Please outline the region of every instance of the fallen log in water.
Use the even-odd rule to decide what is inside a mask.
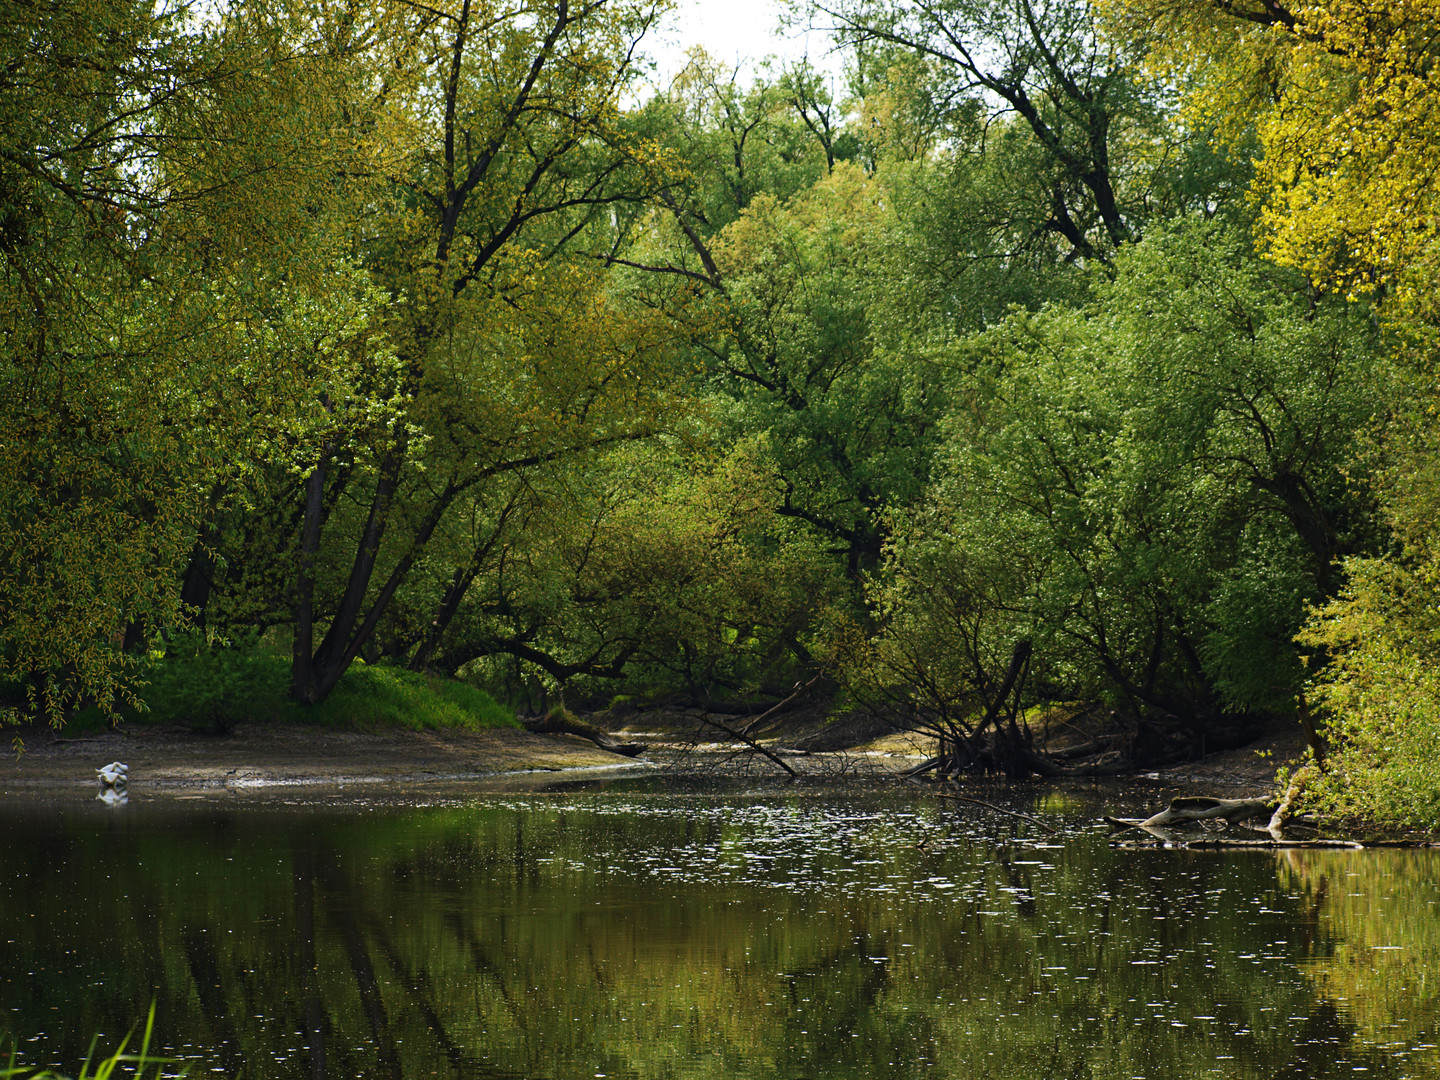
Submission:
[[[1103,819],[1118,830],[1138,829],[1151,835],[1153,844],[1172,844],[1192,847],[1184,838],[1167,830],[1172,825],[1194,825],[1209,821],[1222,821],[1229,826],[1263,816],[1273,817],[1274,804],[1267,799],[1216,799],[1206,795],[1179,795],[1163,810],[1146,818],[1114,818],[1108,815]],[[1283,839],[1273,834],[1267,844],[1273,844]],[[1138,842],[1135,847],[1143,847],[1143,842]]]
[[[1183,796],[1172,799],[1167,808],[1145,819],[1106,816],[1102,819],[1118,829],[1158,830],[1171,825],[1218,820],[1233,824],[1272,813],[1272,804],[1266,799],[1225,799],[1206,797]]]
[[[1267,799],[1224,799],[1209,797],[1175,797],[1167,808],[1141,822],[1141,826],[1158,827],[1179,823],[1221,819],[1231,824],[1262,816],[1270,816],[1274,805]]]
[[[1318,848],[1323,849],[1365,849],[1368,845],[1362,842],[1350,840],[1326,839],[1291,840],[1226,838],[1209,836],[1195,837],[1151,835],[1147,838],[1112,839],[1111,843],[1113,847],[1138,848],[1173,847],[1177,848],[1218,850],[1263,849],[1273,850]]]
[[[1313,767],[1299,769],[1292,778],[1282,799],[1278,801],[1262,799],[1228,799],[1188,796],[1174,798],[1166,809],[1144,819],[1104,816],[1103,820],[1118,831],[1111,836],[1111,846],[1133,848],[1164,847],[1219,850],[1236,849],[1302,849],[1309,848],[1354,849],[1383,846],[1435,847],[1430,841],[1399,842],[1388,840],[1366,842],[1351,839],[1291,838],[1285,833],[1305,786],[1314,775]],[[1186,834],[1175,831],[1173,827],[1211,822],[1234,824],[1267,816],[1266,838],[1248,838]],[[1126,835],[1132,831],[1147,834],[1143,837]]]

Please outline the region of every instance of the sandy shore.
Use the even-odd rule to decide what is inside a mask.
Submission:
[[[534,734],[516,729],[497,729],[471,733],[446,731],[373,733],[249,724],[221,737],[182,730],[138,727],[95,735],[59,735],[44,728],[21,731],[25,751],[0,759],[0,795],[97,785],[95,769],[118,759],[128,765],[132,792],[332,785],[367,782],[399,784],[466,780],[505,774],[634,766],[634,762],[571,736]]]

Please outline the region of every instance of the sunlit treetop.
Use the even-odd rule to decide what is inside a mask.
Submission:
[[[1324,3],[1287,5],[1268,0],[1105,0],[1103,7],[1113,30],[1146,44],[1152,70],[1184,81],[1190,112],[1236,144],[1251,126],[1260,149],[1255,188],[1268,252],[1278,261],[1301,268],[1318,284],[1354,295],[1381,294],[1412,314],[1429,315],[1433,304],[1431,283],[1440,264],[1434,232],[1440,192],[1433,165],[1440,134],[1440,73],[1436,67],[1440,6],[1435,0],[1328,0]]]

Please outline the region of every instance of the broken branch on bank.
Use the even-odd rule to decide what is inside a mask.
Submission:
[[[646,749],[645,744],[619,742],[612,738],[609,733],[574,716],[557,710],[549,714],[534,718],[523,720],[522,724],[527,731],[544,734],[570,734],[589,740],[602,749],[628,757],[636,757]]]
[[[798,776],[795,770],[776,753],[758,742],[750,733],[762,727],[767,720],[790,707],[813,688],[824,676],[823,670],[806,683],[797,683],[792,693],[740,727],[730,725],[707,712],[701,714],[700,720],[703,724],[745,744],[750,750],[763,756],[787,773],[792,779]]]

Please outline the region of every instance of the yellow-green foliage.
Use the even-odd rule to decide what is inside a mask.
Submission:
[[[1380,320],[1400,330],[1398,351],[1413,371],[1433,372],[1439,317],[1434,284],[1440,265],[1434,222],[1440,203],[1434,156],[1440,140],[1440,84],[1434,77],[1440,6],[1435,0],[1323,0],[1308,4],[1222,2],[1218,0],[1101,0],[1113,29],[1147,45],[1153,70],[1186,85],[1189,118],[1234,144],[1252,136],[1261,148],[1252,195],[1260,213],[1260,232],[1272,259],[1302,269],[1320,291],[1378,297]],[[1314,651],[1316,702],[1326,713],[1335,752],[1312,797],[1329,810],[1394,826],[1440,828],[1440,699],[1436,519],[1440,457],[1434,436],[1438,394],[1431,376],[1390,399],[1396,410],[1383,432],[1379,494],[1385,518],[1404,550],[1403,557],[1349,560],[1347,588],[1317,612],[1300,640]]]
[[[282,28],[215,11],[215,25],[199,32],[179,10],[129,2],[39,5],[0,2],[0,116],[0,392],[0,673],[29,677],[30,704],[56,719],[82,695],[109,704],[127,694],[121,671],[131,661],[119,649],[128,625],[173,626],[181,617],[174,583],[192,546],[209,492],[228,489],[259,463],[301,452],[321,392],[343,396],[329,377],[364,337],[369,303],[353,274],[339,270],[350,241],[329,226],[347,213],[347,186],[333,178],[369,172],[361,144],[334,125],[339,62],[284,46]]]
[[[1437,451],[1433,408],[1425,404],[1424,379],[1405,410],[1387,424],[1376,482],[1386,521],[1403,551],[1387,557],[1348,560],[1346,567],[1348,584],[1342,593],[1314,614],[1299,640],[1329,662],[1314,678],[1314,700],[1328,719],[1327,733],[1335,746],[1327,772],[1309,795],[1327,810],[1387,825],[1440,830],[1440,529],[1440,455]]]
[[[545,488],[532,487],[537,506],[506,552],[504,575],[494,578],[490,610],[511,610],[533,621],[534,630],[513,616],[492,617],[476,604],[468,630],[476,638],[529,636],[536,647],[567,663],[580,659],[577,676],[621,653],[629,658],[629,689],[643,693],[653,685],[665,687],[678,671],[700,682],[717,677],[742,685],[762,683],[789,660],[809,618],[833,597],[834,585],[815,546],[792,522],[774,513],[781,494],[763,440],[746,440],[715,455],[670,453],[652,445],[625,443],[599,459],[567,472],[553,471]],[[608,680],[597,686],[613,693]]]
[[[1322,809],[1391,826],[1440,829],[1440,596],[1434,564],[1412,568],[1392,560],[1358,559],[1348,562],[1349,584],[1341,595],[1320,610],[1300,638],[1303,644],[1329,651],[1332,660],[1314,682],[1314,700],[1329,716],[1325,732],[1335,746],[1326,769],[1308,793]]]
[[[1433,304],[1432,284],[1440,257],[1433,229],[1415,226],[1431,219],[1440,203],[1433,160],[1440,129],[1440,84],[1433,78],[1435,33],[1440,24],[1440,4],[1433,0],[1326,0],[1310,4],[1233,4],[1210,0],[1106,0],[1103,7],[1119,35],[1146,43],[1153,69],[1186,85],[1189,118],[1234,145],[1253,134],[1261,148],[1254,191],[1272,255],[1280,262],[1302,268],[1317,282],[1357,292],[1383,289],[1404,308],[1426,312]]]

